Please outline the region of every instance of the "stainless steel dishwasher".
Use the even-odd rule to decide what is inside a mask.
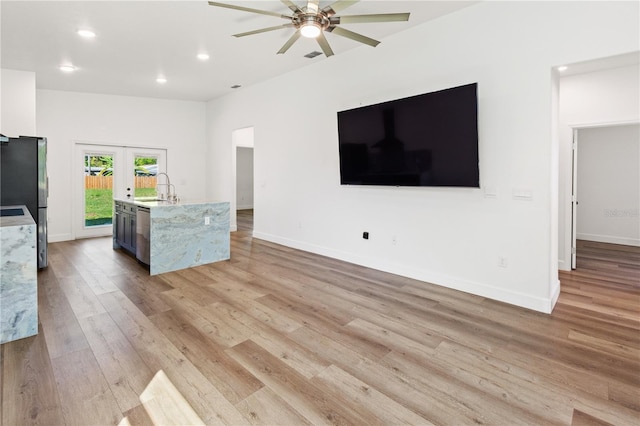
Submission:
[[[150,265],[150,208],[137,206],[136,223],[136,258],[141,262],[147,265]]]

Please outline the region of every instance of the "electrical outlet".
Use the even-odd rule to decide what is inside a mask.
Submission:
[[[210,218],[209,216],[205,216],[204,219],[204,224],[206,225],[210,225]]]
[[[499,256],[498,259],[498,266],[502,268],[507,268],[507,258],[502,256]]]

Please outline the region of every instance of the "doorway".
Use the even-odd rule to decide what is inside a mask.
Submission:
[[[155,198],[157,182],[156,178],[157,174],[166,170],[166,150],[162,149],[85,144],[76,144],[75,155],[75,172],[74,223],[75,238],[85,238],[111,235],[113,220],[113,199],[131,199],[143,197]]]
[[[255,209],[254,196],[254,127],[247,127],[232,131],[232,169],[234,173],[234,191],[233,198],[235,207],[232,211],[235,215],[235,225],[232,223],[232,230],[253,230]]]
[[[590,246],[589,242],[607,245],[640,246],[640,124],[626,124],[624,125],[596,126],[574,129],[572,203],[573,207],[572,222],[572,249],[571,268],[576,269],[580,260],[579,251]]]

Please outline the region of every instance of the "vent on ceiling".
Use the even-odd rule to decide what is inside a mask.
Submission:
[[[322,54],[323,53],[318,51],[314,51],[309,53],[305,55],[304,56],[304,57],[309,58],[314,58]]]

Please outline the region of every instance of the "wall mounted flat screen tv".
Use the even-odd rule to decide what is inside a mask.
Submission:
[[[477,107],[477,83],[466,85],[338,112],[339,149],[341,185],[420,186],[479,187],[479,169]]]

